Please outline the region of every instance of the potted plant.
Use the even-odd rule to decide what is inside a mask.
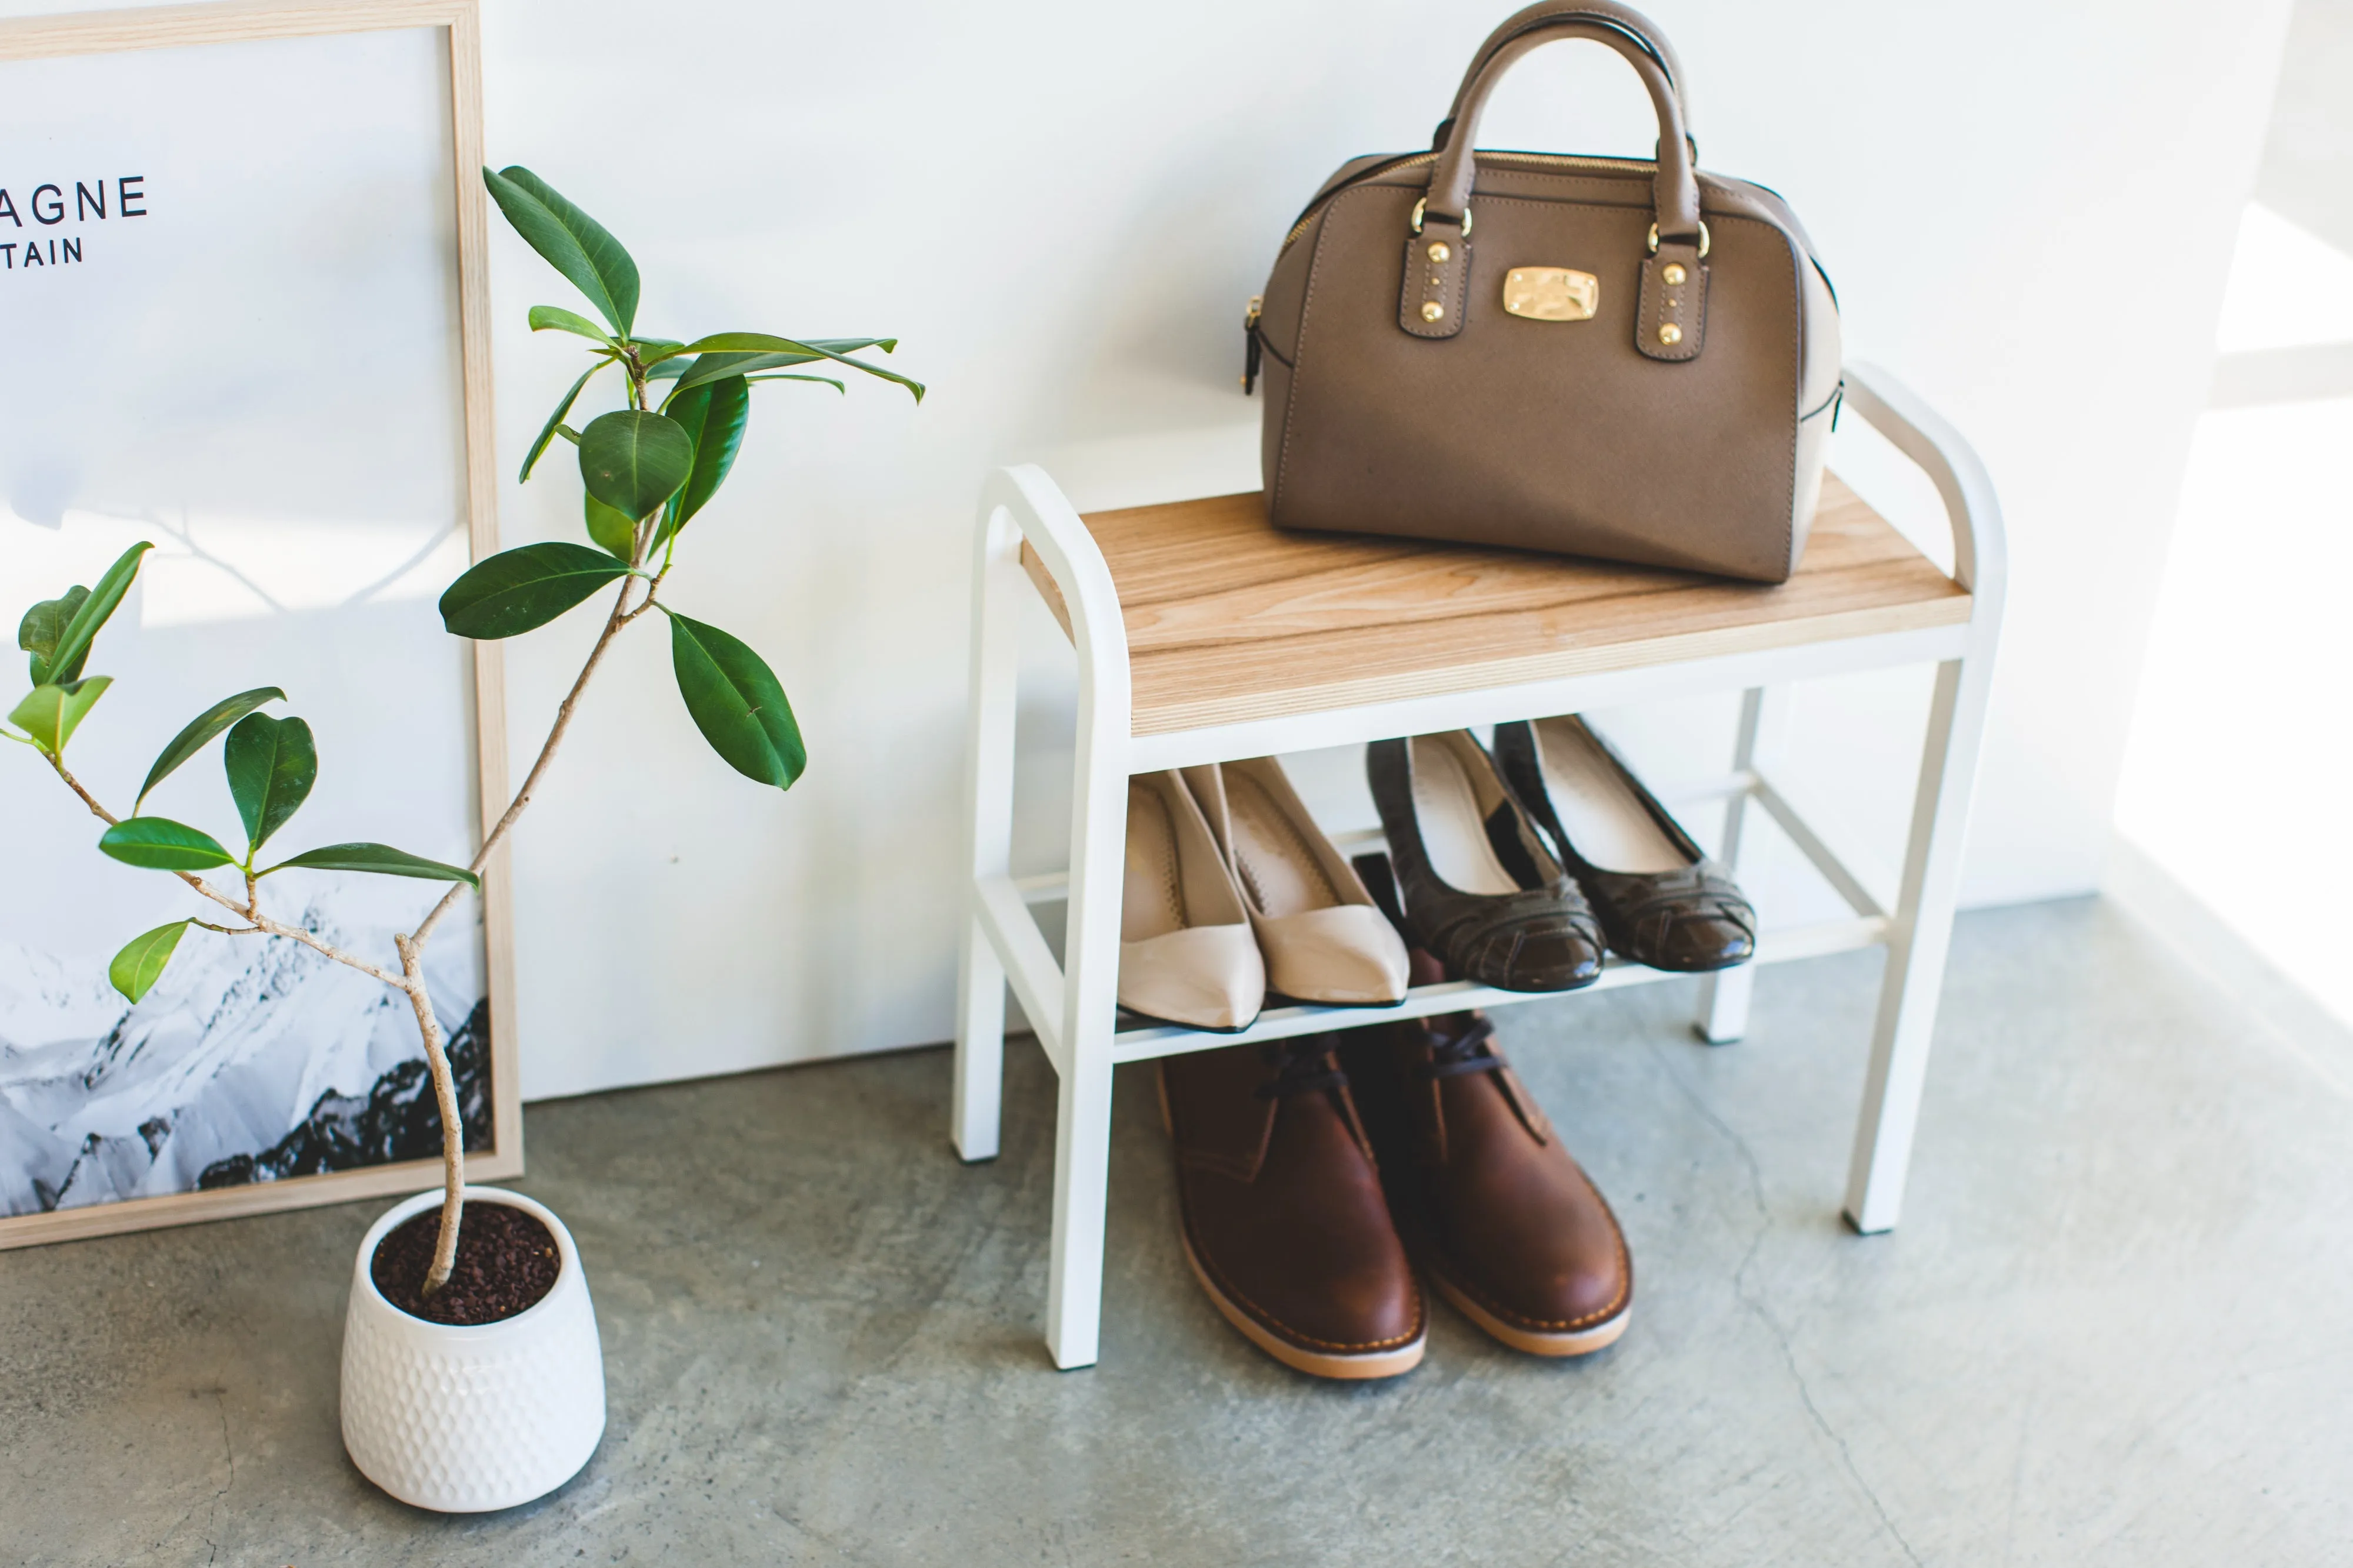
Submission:
[[[578,448],[586,544],[554,541],[507,550],[471,565],[439,599],[446,629],[469,639],[502,639],[543,626],[606,589],[611,592],[603,628],[556,712],[534,763],[469,866],[446,865],[379,843],[329,844],[264,864],[261,851],[311,793],[320,763],[308,724],[261,711],[286,695],[276,686],[240,692],[199,713],[162,749],[126,815],[118,816],[67,767],[67,745],[111,682],[84,671],[96,637],[131,588],[148,544],[133,545],[92,585],[31,606],[19,626],[33,685],[0,732],[35,750],[105,826],[98,847],[119,861],[171,874],[235,923],[192,915],[132,938],[111,961],[109,979],[135,1004],[155,984],[190,930],[302,943],[404,994],[416,1016],[441,1121],[444,1184],[397,1205],[367,1232],[355,1263],[343,1353],[343,1427],[357,1468],[396,1498],[445,1512],[513,1507],[554,1489],[586,1464],[604,1426],[602,1362],[593,1310],[573,1240],[555,1215],[521,1194],[465,1184],[463,1121],[442,1031],[427,996],[422,956],[437,928],[521,817],[554,759],[582,695],[614,638],[652,611],[668,620],[676,682],[692,721],[724,762],[762,784],[787,790],[807,764],[803,742],[779,679],[749,646],[660,599],[685,530],[724,482],[744,437],[754,384],[774,381],[844,384],[793,367],[840,364],[923,394],[920,384],[849,355],[894,339],[803,340],[734,331],[688,342],[637,335],[638,268],[611,234],[526,168],[482,172],[491,195],[515,230],[588,300],[602,322],[556,306],[533,307],[530,326],[588,338],[590,362],[540,430],[522,466],[525,481],[558,437]],[[265,881],[307,869],[442,879],[450,888],[412,931],[395,936],[396,969],[268,913]],[[140,811],[157,784],[223,737],[222,759],[245,838],[241,855],[201,828]],[[566,421],[589,382],[607,369],[621,372],[627,405],[575,428]]]

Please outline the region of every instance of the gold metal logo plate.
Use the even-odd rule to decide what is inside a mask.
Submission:
[[[1583,321],[1593,316],[1598,306],[1599,280],[1593,274],[1558,267],[1526,267],[1511,268],[1505,275],[1503,289],[1504,309],[1510,314],[1538,321]]]

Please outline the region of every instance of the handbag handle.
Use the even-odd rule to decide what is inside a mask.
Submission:
[[[1635,69],[1651,98],[1660,130],[1654,192],[1657,244],[1699,245],[1702,241],[1699,198],[1691,142],[1677,87],[1677,60],[1643,18],[1627,7],[1599,0],[1547,0],[1508,19],[1480,50],[1458,91],[1454,111],[1440,127],[1443,137],[1424,202],[1422,219],[1462,226],[1476,174],[1474,150],[1479,119],[1494,87],[1518,60],[1545,43],[1571,38],[1599,42],[1614,49]]]
[[[1687,137],[1694,121],[1689,79],[1672,44],[1641,14],[1612,0],[1540,0],[1508,17],[1484,40],[1466,73],[1445,119],[1434,129],[1431,149],[1442,150],[1460,114],[1468,88],[1502,47],[1530,31],[1545,28],[1556,19],[1567,17],[1603,21],[1624,28],[1640,47],[1652,55],[1668,76],[1681,104]]]

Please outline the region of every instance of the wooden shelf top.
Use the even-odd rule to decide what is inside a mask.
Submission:
[[[1646,567],[1368,536],[1283,532],[1271,527],[1257,492],[1089,514],[1084,520],[1104,557],[1122,603],[1132,666],[1133,733],[1145,735],[1849,637],[1967,622],[1971,599],[1842,482],[1829,475],[1800,570],[1787,584],[1767,586]],[[1041,563],[1025,544],[1021,560],[1067,632],[1068,616]]]

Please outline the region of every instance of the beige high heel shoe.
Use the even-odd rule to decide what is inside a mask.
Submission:
[[[1116,994],[1119,1005],[1150,1018],[1206,1030],[1236,1032],[1254,1022],[1263,1004],[1267,981],[1261,952],[1228,863],[1187,783],[1174,771],[1133,776],[1129,781],[1121,955]]]
[[[1409,983],[1409,957],[1404,940],[1380,911],[1353,868],[1313,820],[1274,757],[1187,768],[1184,775],[1233,872],[1266,966],[1270,990],[1295,1000],[1330,1005],[1389,1005],[1404,1001]]]

